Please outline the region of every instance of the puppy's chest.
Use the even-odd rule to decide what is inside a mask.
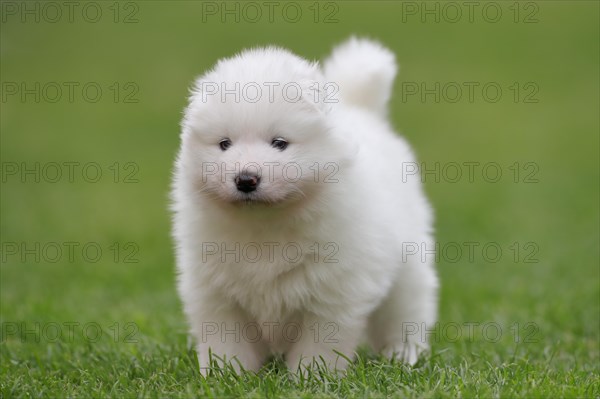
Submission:
[[[227,297],[232,299],[255,319],[264,322],[276,322],[284,319],[294,312],[310,304],[316,292],[314,275],[320,266],[320,255],[310,243],[265,241],[263,242],[229,243],[221,247],[214,253],[215,259],[206,263],[214,287],[218,289]]]

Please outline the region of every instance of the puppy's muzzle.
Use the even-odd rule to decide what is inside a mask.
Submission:
[[[238,190],[245,193],[248,193],[256,190],[260,182],[260,177],[254,174],[242,172],[234,180],[234,181]]]

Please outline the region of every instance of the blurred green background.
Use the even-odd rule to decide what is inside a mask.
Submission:
[[[458,368],[463,359],[499,366],[519,355],[547,370],[580,370],[597,380],[599,355],[599,2],[588,1],[494,2],[478,2],[471,17],[464,3],[371,1],[297,2],[284,14],[285,1],[277,4],[271,21],[264,2],[255,2],[264,14],[255,24],[254,11],[243,2],[141,1],[80,3],[71,16],[59,1],[60,18],[42,2],[3,2],[0,46],[2,191],[0,229],[2,245],[1,283],[2,361],[3,393],[15,394],[25,381],[32,387],[56,384],[56,375],[75,370],[98,370],[102,359],[128,364],[131,357],[162,353],[166,360],[185,349],[185,325],[175,289],[168,196],[172,164],[178,145],[179,124],[191,81],[221,58],[247,47],[277,44],[310,59],[323,59],[335,44],[354,34],[378,39],[395,52],[401,67],[389,113],[394,125],[411,143],[428,169],[453,163],[478,162],[472,182],[464,174],[457,183],[427,174],[425,186],[436,212],[436,234],[439,244],[479,242],[473,261],[464,253],[456,263],[442,256],[438,264],[442,284],[440,319],[441,323],[498,323],[504,331],[498,344],[476,335],[474,340],[442,338],[433,345],[447,363]],[[18,322],[30,327],[35,323],[96,322],[106,331],[102,340],[94,346],[78,335],[67,346],[10,333],[7,326]],[[42,253],[39,261],[19,248],[78,242],[72,260],[64,253],[53,264],[54,252]],[[21,172],[39,162],[40,169],[52,162],[63,164],[62,177],[56,183]],[[121,335],[127,322],[136,323],[136,345],[104,339],[116,322]],[[535,342],[515,344],[511,325],[522,331],[527,322],[535,323]],[[492,162],[499,164],[503,178],[494,183],[485,180],[481,167]],[[480,249],[487,243],[495,243],[504,251],[497,262],[488,261]],[[103,251],[97,262],[87,261],[81,250],[86,243],[96,243]],[[481,88],[489,82],[503,90],[497,102],[487,101]],[[103,173],[98,182],[87,182],[82,176],[82,167],[91,164]],[[440,84],[440,98],[406,92],[415,87],[434,88]],[[239,15],[210,15],[214,7],[240,10]],[[465,89],[458,101],[453,102],[452,81]],[[68,181],[66,162],[77,162],[73,182]],[[477,82],[472,102],[463,82]],[[62,98],[52,103],[56,83],[62,88]],[[89,101],[95,87],[103,90],[97,102]],[[71,100],[65,82],[75,82]],[[40,98],[22,91],[37,87]],[[38,11],[39,15],[24,13],[24,7]],[[185,370],[195,379],[192,365]],[[104,350],[106,357],[90,355]],[[297,9],[303,13],[292,23]],[[534,183],[525,179],[533,171]]]

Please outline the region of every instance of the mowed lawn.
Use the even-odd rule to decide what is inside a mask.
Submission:
[[[253,10],[242,2],[140,1],[116,5],[111,2],[81,3],[70,16],[66,5],[45,9],[41,2],[3,2],[0,35],[2,185],[1,190],[0,397],[189,397],[196,396],[345,397],[599,397],[600,288],[599,259],[599,3],[591,1],[481,2],[471,11],[462,3],[373,1],[307,2],[279,3],[270,20],[267,4],[256,2]],[[379,39],[396,53],[401,67],[390,109],[392,123],[412,144],[423,164],[425,187],[436,212],[437,265],[441,281],[439,325],[428,333],[434,350],[413,368],[387,361],[364,349],[344,379],[322,370],[302,379],[293,378],[275,361],[258,374],[235,375],[225,370],[205,379],[198,374],[195,353],[188,346],[185,322],[176,293],[168,198],[172,162],[177,149],[179,124],[191,80],[221,58],[249,46],[278,44],[314,60],[325,56],[334,44],[355,33]],[[23,6],[35,11],[23,14]]]

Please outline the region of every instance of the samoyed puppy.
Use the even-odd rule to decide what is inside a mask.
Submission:
[[[272,354],[281,354],[291,371],[324,364],[332,370],[344,370],[359,344],[369,343],[374,350],[412,364],[427,347],[426,331],[436,320],[438,282],[433,265],[432,211],[422,189],[414,155],[406,141],[396,134],[387,120],[386,111],[397,69],[394,54],[375,41],[353,38],[336,48],[322,66],[276,47],[250,49],[218,62],[214,68],[196,80],[182,123],[181,144],[175,167],[172,191],[173,226],[178,272],[178,289],[196,346],[201,373],[205,374],[218,363],[225,362],[238,369],[258,370]]]

